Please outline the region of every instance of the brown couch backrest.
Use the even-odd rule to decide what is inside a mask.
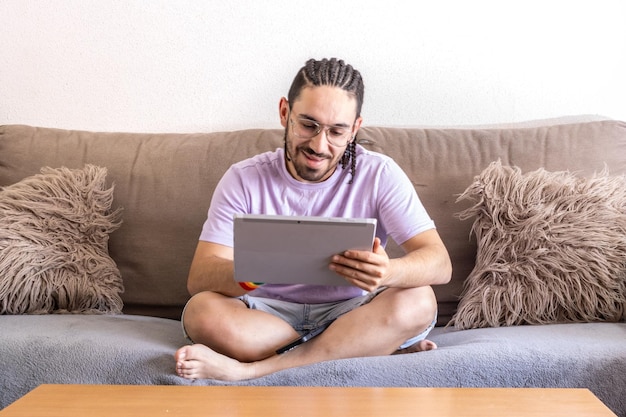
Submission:
[[[9,125],[0,127],[0,186],[9,185],[38,172],[42,166],[79,168],[88,163],[108,167],[108,181],[115,184],[115,205],[124,207],[122,226],[110,236],[109,249],[121,272],[126,290],[124,294],[125,312],[178,318],[187,299],[186,280],[190,263],[214,188],[227,167],[241,159],[282,146],[282,130],[246,130],[230,132],[187,134],[102,133]],[[498,159],[527,171],[543,167],[549,170],[570,170],[586,176],[607,167],[612,174],[626,173],[626,123],[615,121],[602,121],[527,128],[477,129],[421,129],[364,127],[358,135],[365,147],[392,156],[407,173],[435,222],[452,258],[454,270],[452,283],[435,288],[440,304],[440,324],[447,322],[453,313],[462,289],[462,283],[473,267],[476,249],[470,237],[471,221],[460,221],[454,215],[466,207],[455,202],[456,198],[489,163]],[[395,257],[401,253],[395,244],[388,249]]]

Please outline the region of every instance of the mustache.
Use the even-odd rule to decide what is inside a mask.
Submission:
[[[309,155],[314,157],[319,158],[331,159],[331,156],[326,154],[320,153],[315,152],[314,150],[309,147],[304,146],[300,146],[302,147],[299,147],[299,150]]]

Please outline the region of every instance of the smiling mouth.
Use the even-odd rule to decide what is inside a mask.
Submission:
[[[301,150],[304,155],[309,159],[315,161],[322,161],[327,159],[331,159],[326,155],[322,154],[318,154],[309,148],[307,149],[303,149]]]
[[[317,170],[322,169],[328,158],[325,156],[313,153],[302,152],[305,159],[304,162],[307,168],[313,170]]]
[[[292,174],[296,179],[300,179],[306,182],[319,182],[324,180],[334,171],[334,167],[331,167],[328,161],[332,161],[332,156],[327,155],[322,153],[318,153],[307,147],[304,146],[296,148],[295,158],[290,160],[292,169],[296,172],[292,172]]]

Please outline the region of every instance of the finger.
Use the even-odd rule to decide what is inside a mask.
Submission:
[[[380,277],[376,275],[373,275],[365,271],[336,264],[332,264],[330,268],[345,279],[352,284],[365,290],[370,291],[380,286],[381,284]]]
[[[344,278],[351,284],[361,289],[370,292],[374,291],[381,286],[378,281],[365,278],[364,280],[359,276],[358,278],[348,277]]]

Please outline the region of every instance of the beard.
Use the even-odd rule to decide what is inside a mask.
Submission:
[[[284,137],[284,151],[287,165],[291,164],[291,166],[299,178],[295,178],[309,182],[320,182],[330,177],[336,168],[342,155],[333,158],[333,154],[319,154],[309,147],[306,142],[298,146],[294,146],[292,141],[288,138],[288,130],[286,127]],[[307,165],[306,162],[302,162],[299,158],[306,158],[306,155],[325,160],[328,162],[323,168],[313,168]]]

